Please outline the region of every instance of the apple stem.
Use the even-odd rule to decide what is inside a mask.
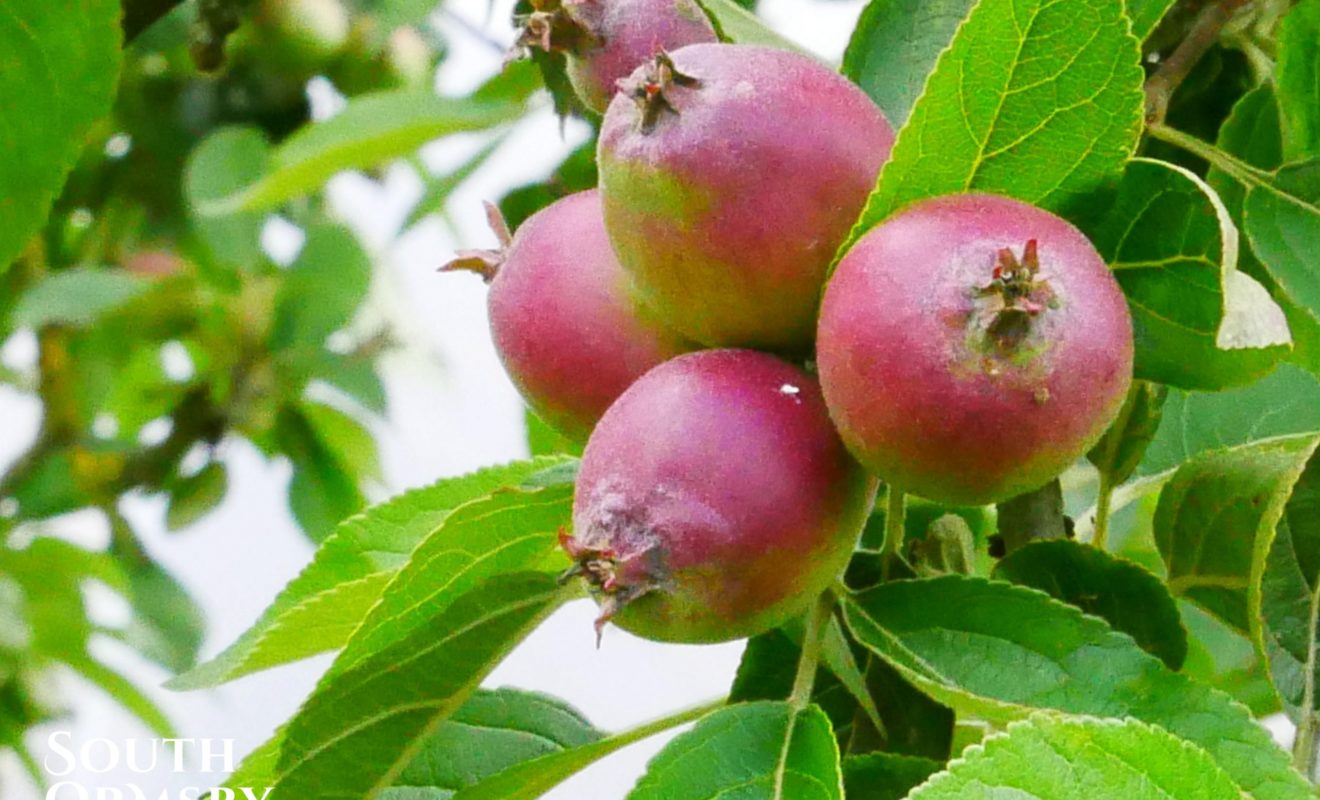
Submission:
[[[905,535],[905,493],[893,484],[889,484],[886,496],[885,536],[881,566],[881,577],[883,581],[889,581],[892,565],[902,558],[902,551]]]
[[[801,711],[810,704],[820,655],[821,644],[835,603],[835,598],[832,591],[827,590],[820,595],[806,615],[806,628],[803,639],[801,656],[799,661],[792,691],[788,700],[794,710]]]

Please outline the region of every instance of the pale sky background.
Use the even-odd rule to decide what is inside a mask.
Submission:
[[[453,197],[450,209],[461,235],[456,241],[435,217],[398,239],[403,217],[423,186],[409,167],[393,167],[381,184],[357,175],[341,175],[330,186],[335,207],[375,252],[378,276],[367,318],[387,317],[407,333],[410,346],[384,362],[391,414],[377,430],[389,493],[525,455],[521,402],[498,364],[486,324],[485,287],[471,275],[438,276],[434,269],[458,247],[491,246],[480,202],[545,175],[586,136],[585,126],[569,124],[561,137],[558,121],[546,109],[522,123],[496,156]],[[185,584],[209,616],[203,657],[213,656],[245,630],[312,556],[312,548],[292,523],[284,496],[290,471],[285,464],[266,464],[249,444],[228,441],[222,451],[231,475],[231,492],[220,509],[186,532],[166,534],[162,499],[128,498],[122,507],[144,535],[150,552]],[[593,645],[594,605],[584,599],[558,612],[494,672],[486,686],[508,685],[554,693],[570,701],[602,729],[619,730],[725,694],[736,668],[743,644],[691,647],[653,644],[609,628],[599,651]],[[177,694],[158,687],[169,675],[114,642],[97,642],[96,654],[129,674],[167,713],[184,737],[234,739],[239,759],[291,716],[330,661],[326,656],[251,676],[212,691]],[[777,29],[829,59],[839,59],[863,0],[762,0],[762,15]],[[47,754],[46,737],[56,731],[71,731],[74,747],[95,738],[137,739],[144,748],[153,735],[96,689],[68,676],[61,684],[75,714],[38,730],[31,744],[39,760]],[[658,736],[599,763],[545,796],[551,800],[614,800],[622,797],[667,737]],[[440,15],[436,18],[452,48],[436,79],[443,93],[464,93],[498,71],[501,55]],[[223,781],[224,774],[204,774],[195,759],[184,774],[79,771],[66,778],[92,790],[137,782],[152,800],[186,786],[211,787]],[[0,388],[0,463],[7,463],[25,448],[37,427],[38,403]],[[448,8],[501,42],[512,42],[511,1],[449,0]],[[426,163],[439,172],[482,144],[480,137],[457,137],[425,149]],[[0,756],[0,795],[6,800],[37,800],[42,796],[20,775],[14,757]],[[84,514],[59,520],[54,532],[89,546],[103,547],[109,534]],[[94,611],[102,620],[123,620],[128,609],[106,590],[92,593]],[[31,359],[31,340],[17,336],[1,353],[8,364]]]

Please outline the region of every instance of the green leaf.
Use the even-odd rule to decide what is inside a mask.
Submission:
[[[257,750],[253,767],[242,767],[230,784],[235,785],[247,775],[270,768],[268,783],[274,796],[307,797],[322,796],[327,785],[345,797],[366,797],[389,785],[411,761],[421,743],[462,706],[484,678],[515,645],[570,596],[549,573],[501,574],[476,586],[440,610],[420,609],[414,615],[420,619],[390,645],[340,670],[332,670],[277,737],[278,745]]]
[[[824,657],[816,672],[811,700],[825,712],[842,746],[851,736],[855,717],[864,716],[883,728],[884,723],[865,683],[865,678],[836,619],[832,622],[823,645]],[[790,695],[801,654],[802,624],[772,630],[749,639],[729,694],[729,703],[737,703],[758,700],[782,700]]]
[[[1212,140],[1238,100],[1259,83],[1258,71],[1243,52],[1221,44],[1212,44],[1170,96],[1164,124],[1203,141]],[[1171,16],[1169,27],[1159,30],[1145,46],[1144,53],[1159,53],[1161,58],[1172,51],[1190,29],[1195,17],[1195,10],[1181,3]],[[1201,156],[1152,137],[1143,142],[1143,150],[1154,157],[1180,164],[1199,174],[1206,173],[1208,161]]]
[[[19,503],[18,518],[24,520],[44,519],[78,509],[93,502],[86,491],[77,481],[74,469],[74,455],[71,448],[62,448],[46,455],[38,461],[26,475],[20,475],[11,489],[11,497]]]
[[[586,117],[595,113],[586,109],[583,103],[576,93],[567,74],[567,55],[562,52],[546,51],[536,47],[531,52],[531,60],[537,68],[544,86],[551,97],[555,114],[562,120],[573,114]],[[533,10],[529,0],[518,0],[515,6],[515,13],[529,13]]]
[[[214,461],[196,474],[180,481],[171,489],[166,515],[166,526],[171,532],[181,530],[193,524],[215,509],[224,498],[228,490],[228,478],[226,468],[222,462]]]
[[[359,487],[358,477],[352,471],[352,466],[341,461],[337,453],[326,444],[305,414],[295,406],[286,406],[278,415],[276,431],[280,448],[292,462],[293,474],[288,491],[292,513],[308,537],[317,542],[326,538],[341,521],[358,512],[366,505],[366,499]]]
[[[371,262],[359,243],[345,228],[329,223],[311,226],[306,233],[306,241],[297,259],[289,268],[279,289],[270,341],[273,350],[297,347],[320,350],[329,335],[347,326],[368,293],[371,273]]]
[[[1277,170],[1283,163],[1283,135],[1279,105],[1271,84],[1262,84],[1241,98],[1219,130],[1216,146],[1252,166],[1269,171]],[[1249,238],[1241,240],[1240,263],[1242,268],[1267,285],[1275,299],[1283,307],[1294,341],[1294,349],[1289,359],[1320,375],[1320,321],[1294,303],[1274,282],[1252,250]],[[1218,168],[1211,168],[1206,179],[1220,195],[1241,229],[1246,188]]]
[[[392,577],[420,541],[438,531],[454,509],[508,486],[517,486],[545,470],[573,460],[561,458],[543,458],[492,467],[410,491],[342,522],[318,549],[311,564],[282,591],[254,625],[217,657],[167,684],[173,689],[184,690],[212,687],[247,674],[343,647]]]
[[[1163,421],[1138,470],[1138,475],[1154,475],[1174,468],[1198,454],[1210,450],[1253,442],[1276,436],[1320,430],[1320,384],[1316,377],[1294,366],[1283,364],[1273,374],[1243,388],[1218,393],[1170,391],[1164,407]]]
[[[868,726],[866,718],[859,715],[855,720],[848,750],[852,753],[863,753],[877,750],[932,759],[943,762],[954,752],[956,717],[952,709],[925,694],[885,661],[869,652],[865,672],[866,684],[878,707],[886,726],[882,732]]]
[[[732,704],[763,700],[785,700],[792,691],[797,665],[801,657],[800,636],[796,641],[783,629],[775,629],[748,639],[729,693],[728,702]],[[857,702],[849,696],[837,679],[823,665],[818,667],[813,685],[812,702],[819,706],[831,720],[835,733],[842,733],[851,723],[858,710]]]
[[[1245,705],[1259,718],[1278,712],[1281,706],[1275,691],[1268,678],[1267,671],[1254,645],[1246,636],[1189,602],[1179,600],[1179,608],[1188,633],[1189,651],[1181,672],[1195,681],[1226,692]]]
[[[956,30],[975,4],[975,0],[871,0],[863,11],[852,34],[843,59],[842,72],[861,87],[874,100],[894,126],[901,127],[906,121],[940,55],[949,44]]]
[[[996,565],[993,577],[1040,590],[1087,613],[1101,618],[1116,630],[1130,635],[1142,648],[1158,657],[1172,670],[1180,669],[1187,654],[1187,637],[1174,599],[1156,576],[1134,563],[1117,558],[1097,548],[1067,540],[1036,541],[1011,553]]]
[[[1108,486],[1116,486],[1128,480],[1140,464],[1159,428],[1168,391],[1165,386],[1144,381],[1134,381],[1119,415],[1101,439],[1087,454],[1087,458],[1107,480]]]
[[[835,670],[824,665],[817,668],[811,700],[824,711],[830,720],[842,750],[856,753],[882,749],[891,752],[942,760],[949,756],[954,723],[952,712],[919,692],[884,662],[873,658],[859,649],[859,654],[864,655],[863,685],[847,688],[837,676]],[[782,628],[749,639],[728,697],[731,703],[759,700],[782,700],[790,695],[801,654],[801,625],[792,636]],[[859,698],[867,696],[874,710],[863,709]],[[876,726],[873,720],[878,716],[881,724]]]
[[[541,485],[527,490],[511,488],[464,506],[446,518],[443,529],[422,541],[395,575],[304,708],[289,726],[282,741],[258,752],[251,767],[239,774],[274,774],[273,784],[290,792],[328,782],[348,783],[348,791],[368,792],[388,783],[419,737],[429,734],[462,700],[458,695],[443,694],[423,705],[415,694],[437,688],[432,674],[466,670],[473,685],[568,594],[539,570],[560,559],[555,532],[568,521],[572,489],[561,477],[533,475],[527,480]],[[356,738],[375,728],[369,764],[356,755]],[[371,717],[371,704],[398,700],[397,713]],[[440,682],[441,691],[467,692],[472,686]],[[446,661],[452,651],[464,662],[456,666]],[[481,616],[471,623],[466,622],[475,605]],[[356,769],[349,778],[341,776],[351,763]],[[428,658],[408,658],[419,650]],[[550,582],[543,592],[533,584]],[[447,638],[460,639],[444,649]]]
[[[799,712],[785,702],[764,701],[730,706],[705,717],[691,730],[675,738],[652,761],[627,800],[705,800],[716,797],[743,800],[842,800],[842,783],[838,750],[827,716],[815,705]]]
[[[1190,682],[1138,647],[1130,637],[1112,631],[1104,622],[1035,590],[960,575],[940,578],[891,582],[854,596],[844,608],[854,635],[928,694],[964,713],[993,721],[1023,718],[1038,710],[1116,718],[1131,717],[1159,727],[1204,748],[1233,779],[1258,800],[1295,800],[1309,790],[1305,781],[1291,769],[1288,758],[1246,712],[1226,695]]]
[[[878,728],[883,725],[880,713],[868,688],[865,677],[859,665],[851,644],[844,633],[837,617],[831,617],[823,635],[820,647],[820,659],[871,723]],[[801,635],[798,639],[800,645]]]
[[[539,69],[533,61],[520,60],[504,64],[500,72],[489,78],[470,95],[472,100],[482,102],[512,101],[525,102],[539,90],[545,87]],[[520,8],[514,13],[525,13],[521,7],[524,3],[518,2]]]
[[[710,18],[720,37],[724,41],[738,44],[759,45],[794,51],[814,57],[815,56],[790,40],[777,33],[766,25],[751,12],[731,0],[698,0],[699,4]]]
[[[1227,450],[1211,451],[1195,458],[1180,467],[1162,491],[1154,520],[1154,536],[1166,567],[1170,592],[1188,599],[1243,632],[1252,631],[1254,614],[1249,606],[1265,553],[1292,489],[1320,440],[1315,434],[1279,438]]]
[[[911,790],[942,769],[943,763],[929,759],[886,753],[873,753],[865,755],[846,757],[842,762],[845,796],[850,800],[903,800]]]
[[[421,744],[419,752],[394,781],[393,787],[377,796],[383,800],[408,798],[408,792],[425,791],[428,798],[444,800],[460,790],[478,785],[487,778],[527,761],[590,745],[603,738],[576,710],[559,700],[539,694],[504,688],[493,691],[477,691],[468,701]]]
[[[387,32],[406,25],[413,26],[424,25],[429,15],[436,10],[436,4],[430,0],[373,0],[367,3],[353,3],[359,8],[365,7],[375,12],[376,17],[373,21]]]
[[[81,586],[86,579],[97,579],[118,590],[124,587],[124,577],[113,561],[101,553],[92,552],[63,541],[40,535],[24,549],[0,548],[0,573],[12,579],[23,592],[22,604],[29,634],[25,637],[28,649],[39,655],[66,660],[83,656],[93,628],[86,615]]]
[[[1176,0],[1127,0],[1126,5],[1128,13],[1132,23],[1132,31],[1138,40],[1144,41],[1155,29],[1168,11],[1175,4]]]
[[[211,215],[201,213],[200,209],[224,198],[261,178],[265,174],[271,148],[264,133],[256,127],[236,127],[220,128],[200,142],[190,155],[183,174],[183,191],[191,213],[191,224],[214,258],[232,270],[252,270],[264,259],[260,238],[266,215],[251,212]]]
[[[505,488],[493,494],[455,509],[439,528],[422,539],[358,628],[330,671],[339,672],[369,658],[407,636],[437,612],[483,581],[501,574],[546,569],[561,571],[566,564],[558,548],[557,533],[571,523],[572,485],[558,484],[538,489]]]
[[[321,403],[303,401],[298,407],[326,449],[332,453],[338,462],[344,465],[349,473],[358,477],[375,480],[380,478],[380,468],[376,443],[370,431],[358,420],[343,411]]]
[[[1315,458],[1315,447],[1320,441],[1313,439],[1311,456],[1292,487],[1272,536],[1264,536],[1257,548],[1258,554],[1268,551],[1263,564],[1255,563],[1253,577],[1259,575],[1259,597],[1252,597],[1253,624],[1259,626],[1259,637],[1272,681],[1285,708],[1294,722],[1300,723],[1306,713],[1313,713],[1320,705],[1314,690],[1320,670],[1316,652],[1320,645],[1320,524],[1320,459]],[[1304,710],[1309,698],[1312,706],[1310,711]]]
[[[303,128],[278,147],[270,158],[269,171],[263,178],[224,199],[205,204],[202,213],[217,214],[269,209],[318,189],[335,174],[344,170],[369,167],[412,154],[427,142],[456,133],[486,129],[515,120],[524,111],[522,103],[438,97],[431,92],[406,89],[363,95],[351,99],[342,112],[327,120]]]
[[[346,394],[368,411],[383,415],[388,410],[388,400],[385,388],[378,373],[376,364],[372,354],[351,353],[343,355],[320,350],[307,363],[311,377],[322,380]]]
[[[934,196],[967,191],[1002,193],[1054,211],[1065,211],[1117,177],[1136,145],[1141,127],[1143,96],[1138,44],[1129,31],[1122,4],[1100,0],[980,0],[942,55],[900,133],[874,193],[841,253],[866,231],[904,205]]]
[[[30,633],[27,649],[36,656],[61,662],[104,691],[160,736],[173,736],[173,726],[151,699],[124,677],[93,658],[87,646],[94,630],[84,604],[83,585],[89,579],[96,579],[117,591],[126,592],[126,578],[116,563],[103,553],[92,552],[53,538],[39,537],[24,549],[0,548],[0,573],[13,579],[23,591],[22,605]]]
[[[1238,269],[1238,230],[1215,192],[1194,173],[1169,163],[1137,158],[1127,165],[1114,206],[1096,223],[1082,226],[1109,265],[1127,297],[1132,314],[1136,349],[1134,369],[1137,378],[1189,389],[1215,390],[1245,384],[1269,372],[1288,351],[1291,339],[1283,311],[1258,282]]]
[[[906,500],[904,548],[902,553],[890,554],[884,550],[886,510],[879,503],[867,520],[858,546],[845,573],[847,587],[857,590],[869,588],[885,579],[885,569],[888,564],[889,579],[917,577],[919,572],[934,574],[946,572],[986,572],[992,567],[992,561],[985,546],[987,539],[997,533],[997,521],[990,507],[962,507],[946,506],[910,496]],[[968,570],[957,565],[967,560],[969,548],[972,561]],[[970,529],[971,541],[966,540]]]
[[[1244,792],[1207,752],[1159,728],[1133,720],[1065,719],[1039,714],[1028,721],[1011,724],[1005,733],[987,739],[911,795],[912,800],[992,800],[1010,797],[1034,797],[1055,800],[1091,800],[1102,796],[1130,800],[1244,800]]]
[[[1301,0],[1287,14],[1279,27],[1277,41],[1278,53],[1275,79],[1284,128],[1285,153],[1288,160],[1320,155],[1320,3],[1316,0]]]
[[[517,764],[472,786],[461,789],[452,800],[535,800],[569,777],[595,762],[627,746],[672,728],[704,717],[712,711],[712,707],[704,706],[685,711],[594,742]]]
[[[1244,225],[1253,251],[1288,301],[1307,317],[1312,325],[1320,324],[1320,271],[1314,268],[1314,243],[1320,240],[1320,157],[1313,160],[1285,166],[1276,172],[1271,183],[1262,183],[1249,188],[1244,203]]]
[[[13,312],[12,321],[15,326],[36,328],[54,324],[77,326],[89,326],[103,315],[126,304],[150,288],[149,282],[122,270],[87,267],[80,267],[53,273],[36,283],[20,297]]]
[[[205,631],[205,617],[202,610],[184,588],[172,575],[142,552],[115,552],[126,579],[125,595],[133,607],[134,615],[121,635],[124,641],[139,652],[175,673],[188,669],[195,664]]]
[[[110,111],[121,62],[120,4],[115,0],[79,0],[75,3],[51,3],[46,0],[8,0],[0,14],[0,108],[5,110],[0,132],[0,221],[0,274],[6,270],[46,218],[94,123]]]
[[[526,409],[524,416],[529,452],[535,456],[543,455],[564,454],[581,455],[583,448],[582,444],[569,439],[554,429],[531,410]]]
[[[1272,85],[1262,84],[1244,95],[1234,106],[1229,116],[1220,127],[1217,139],[1217,146],[1247,163],[1263,170],[1273,171],[1284,163],[1280,110]],[[1206,180],[1221,197],[1236,220],[1241,221],[1242,205],[1246,191],[1242,185],[1218,168],[1213,167],[1208,171]]]
[[[82,677],[103,691],[141,721],[154,733],[166,739],[176,735],[173,724],[155,702],[127,678],[86,654],[70,656],[62,660]]]
[[[97,358],[101,353],[80,353],[80,365],[89,370],[104,371],[110,381],[102,392],[95,378],[79,384],[96,414],[107,414],[115,421],[117,428],[112,440],[128,447],[136,446],[143,427],[154,420],[172,416],[197,381],[197,375],[206,373],[208,353],[197,346],[182,345],[193,367],[193,376],[186,380],[178,380],[166,373],[160,344],[155,341],[143,341],[140,346],[125,347],[123,341],[99,327],[88,332],[90,337],[105,340],[96,350],[113,340],[121,352],[104,359]],[[146,295],[141,302],[152,303],[151,295]],[[83,373],[78,379],[86,379],[90,375]]]

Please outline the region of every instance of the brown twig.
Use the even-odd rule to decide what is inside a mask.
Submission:
[[[1214,45],[1224,27],[1248,0],[1220,0],[1203,8],[1185,37],[1170,55],[1161,61],[1160,66],[1145,84],[1147,124],[1161,124],[1167,113],[1170,100],[1174,92],[1208,50]]]

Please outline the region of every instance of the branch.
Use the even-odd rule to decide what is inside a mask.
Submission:
[[[1200,12],[1187,35],[1173,52],[1161,62],[1160,66],[1145,83],[1146,103],[1146,120],[1148,124],[1161,124],[1165,118],[1172,95],[1193,68],[1216,41],[1224,27],[1248,0],[1220,0],[1206,7]]]

